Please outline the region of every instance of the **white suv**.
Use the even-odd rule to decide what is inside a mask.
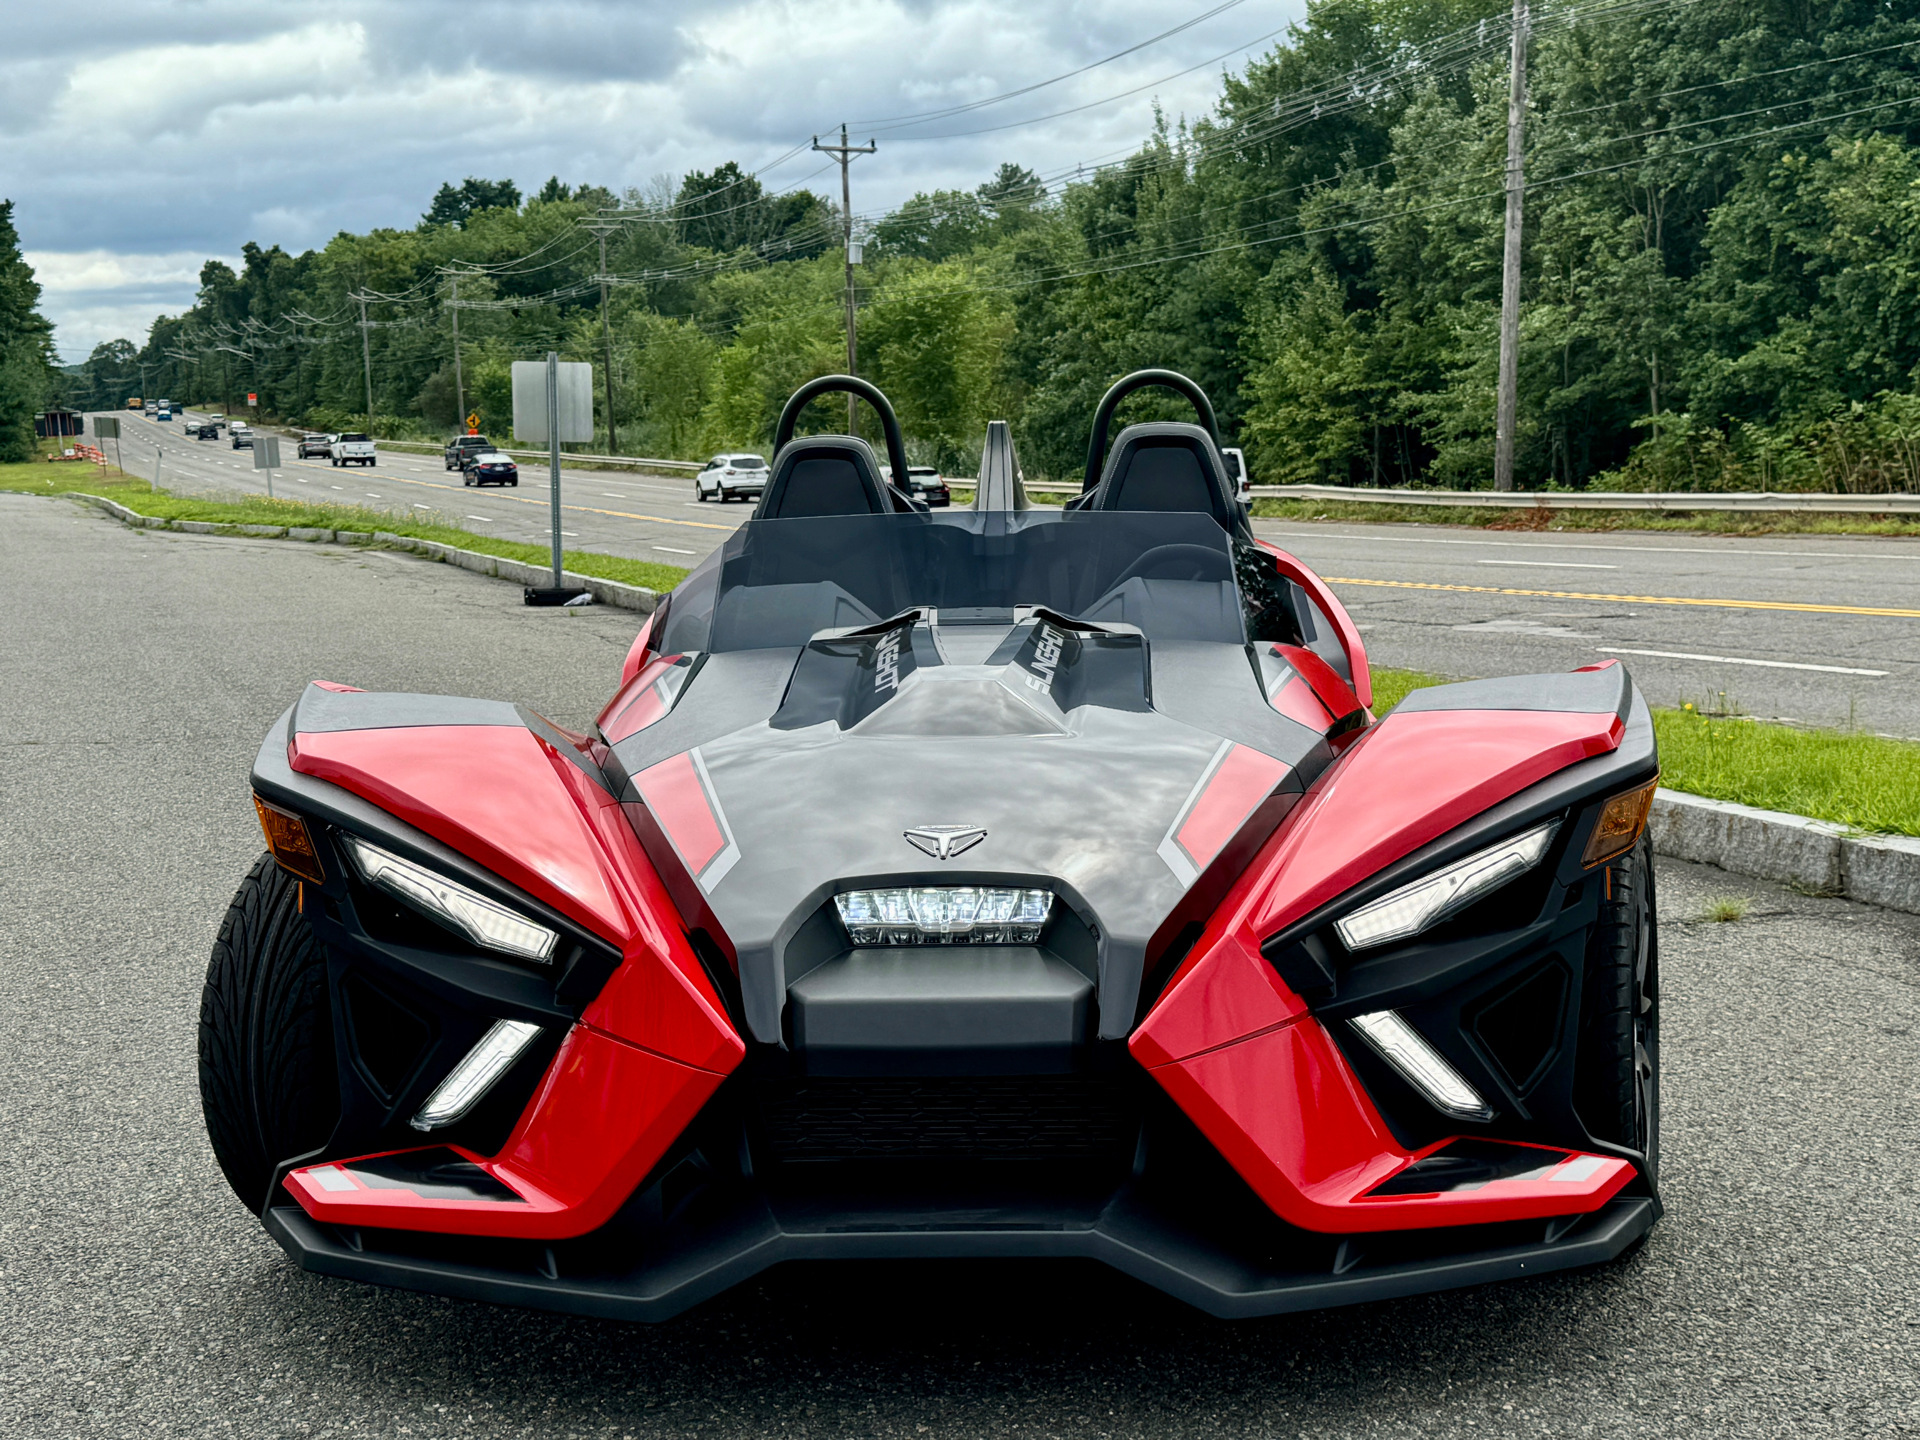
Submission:
[[[762,495],[769,479],[768,463],[758,454],[729,453],[714,456],[697,475],[695,485],[696,501],[727,501],[737,497],[757,499]]]

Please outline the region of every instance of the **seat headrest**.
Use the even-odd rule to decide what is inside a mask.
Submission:
[[[877,457],[865,441],[847,436],[814,436],[790,441],[774,459],[769,481],[753,518],[789,518],[890,513],[895,508],[881,479]]]
[[[1210,513],[1229,531],[1238,531],[1244,523],[1220,455],[1207,431],[1198,425],[1181,423],[1154,423],[1129,426],[1121,433],[1105,465],[1101,481],[1085,502],[1089,508],[1110,510]]]

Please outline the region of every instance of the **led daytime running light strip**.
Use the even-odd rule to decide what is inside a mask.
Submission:
[[[535,924],[515,912],[439,874],[401,858],[343,831],[339,838],[366,882],[416,909],[479,947],[542,963],[550,962],[559,935],[554,930]]]
[[[1397,1011],[1387,1010],[1352,1017],[1349,1024],[1397,1071],[1438,1110],[1457,1119],[1485,1122],[1493,1118],[1493,1110],[1480,1095]]]
[[[438,1086],[409,1123],[413,1129],[427,1131],[443,1127],[461,1119],[509,1069],[543,1028],[531,1022],[498,1020]]]
[[[1050,913],[1055,894],[1045,889],[958,886],[897,888],[846,892],[835,897],[836,908],[854,946],[893,946],[927,944],[1035,944]]]

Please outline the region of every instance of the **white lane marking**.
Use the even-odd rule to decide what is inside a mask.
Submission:
[[[1417,544],[1547,549],[1577,549],[1619,553],[1731,555],[1773,557],[1857,559],[1898,561],[1911,565],[1916,561],[1913,554],[1877,554],[1863,553],[1839,553],[1730,549],[1704,547],[1604,545],[1574,542],[1528,542],[1399,535],[1390,533],[1358,534],[1343,532],[1301,532],[1263,529],[1260,534],[1295,538],[1328,539]]]
[[[329,487],[338,491],[342,490],[345,488],[337,485]]]
[[[561,533],[564,537],[578,538],[578,534],[573,532],[568,532],[563,530]]]
[[[602,492],[601,495],[606,498],[627,499],[625,495],[617,493]]]
[[[493,523],[492,518],[476,516],[477,515],[469,515],[464,518],[466,518],[484,523]]]
[[[654,545],[652,549],[663,552],[686,555],[691,555],[697,553],[691,550],[659,545]]]
[[[1483,560],[1478,560],[1477,564],[1485,566],[1513,566],[1555,568],[1619,569],[1619,565],[1609,564],[1553,561]]]
[[[413,508],[426,509],[432,509],[432,507],[423,503],[415,503]]]
[[[1651,650],[1599,647],[1598,652],[1610,654],[1623,654],[1773,668],[1879,677],[1889,675],[1888,671],[1806,663],[1798,663],[1691,653],[1681,653]]]
[[[364,493],[370,498],[384,498],[378,493]]]

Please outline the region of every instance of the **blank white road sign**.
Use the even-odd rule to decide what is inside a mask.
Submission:
[[[253,469],[258,470],[279,468],[281,464],[279,449],[279,437],[255,435],[252,445]]]
[[[547,361],[513,361],[511,370],[514,436],[521,442],[547,444]],[[558,439],[562,442],[591,441],[594,437],[592,364],[577,362],[559,362],[558,367]]]

